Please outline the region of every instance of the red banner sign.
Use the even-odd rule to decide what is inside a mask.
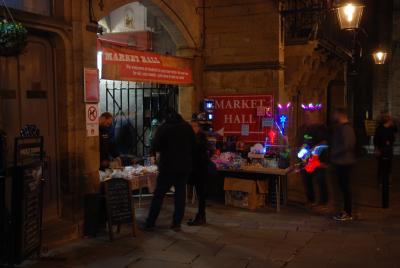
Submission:
[[[212,96],[208,98],[214,100],[214,117],[213,126],[214,130],[224,136],[237,136],[241,140],[245,142],[264,142],[270,128],[270,125],[263,124],[263,121],[268,120],[273,121],[273,95],[232,95],[230,96]]]
[[[190,59],[167,56],[149,52],[138,51],[125,48],[114,48],[102,47],[102,78],[105,79],[144,82],[149,82],[167,84],[177,84],[175,85],[189,84],[193,84],[192,71],[192,62]]]

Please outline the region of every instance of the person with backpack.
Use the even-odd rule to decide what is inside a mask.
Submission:
[[[346,109],[342,108],[337,108],[333,114],[333,119],[336,124],[332,136],[330,148],[330,158],[335,170],[339,186],[343,196],[343,211],[334,216],[333,218],[338,221],[349,221],[353,219],[352,212],[352,207],[351,178],[351,173],[353,166],[356,161],[355,153],[356,143],[356,138],[354,130],[349,120]]]

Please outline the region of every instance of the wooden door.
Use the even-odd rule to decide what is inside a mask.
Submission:
[[[44,138],[44,147],[46,154],[48,177],[44,190],[45,217],[58,217],[58,185],[57,162],[57,154],[56,101],[56,94],[55,90],[53,49],[49,40],[44,38],[30,37],[27,47],[23,54],[16,58],[0,58],[0,81],[1,111],[0,121],[8,137],[9,150],[8,157],[10,164],[12,160],[12,146],[14,137],[19,135],[18,130],[27,124],[35,124],[39,129],[41,134]]]

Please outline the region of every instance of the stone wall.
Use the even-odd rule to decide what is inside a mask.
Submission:
[[[205,64],[204,85],[204,95],[225,94],[270,93],[275,95],[278,100],[279,92],[283,87],[283,52],[282,41],[280,37],[280,19],[278,1],[242,0],[207,0],[205,10],[205,43],[204,60]]]
[[[392,43],[392,53],[389,59],[389,66],[390,70],[389,75],[389,87],[390,109],[392,114],[398,121],[400,118],[400,0],[394,0],[393,26]]]
[[[192,58],[194,63],[194,86],[180,88],[180,110],[186,118],[198,109],[198,103],[205,96],[212,94],[230,94],[267,93],[274,94],[276,99],[284,96],[283,55],[284,49],[280,36],[280,19],[278,1],[246,0],[142,0],[143,4],[158,16],[177,46],[177,55]],[[61,0],[56,2],[54,17],[29,16],[21,12],[14,16],[36,32],[46,33],[54,46],[57,99],[59,158],[59,169],[61,212],[64,217],[78,219],[81,213],[83,194],[97,190],[98,182],[99,150],[98,137],[86,137],[85,110],[83,99],[83,67],[95,68],[97,57],[96,33],[87,31],[86,27],[89,23],[89,1]],[[93,19],[99,19],[132,0],[104,0],[104,10],[100,9],[94,0]]]

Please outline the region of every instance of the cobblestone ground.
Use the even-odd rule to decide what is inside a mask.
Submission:
[[[201,227],[191,227],[183,226],[183,230],[177,233],[168,229],[172,207],[168,201],[159,219],[159,227],[155,232],[149,233],[140,232],[136,238],[129,237],[129,228],[123,229],[121,235],[112,243],[107,240],[106,233],[95,239],[83,239],[63,246],[48,253],[49,258],[24,264],[28,267],[133,267],[137,268],[146,267],[178,268],[183,267],[230,267],[234,268],[275,267],[383,267],[400,268],[400,186],[398,182],[394,182],[391,208],[386,210],[379,209],[379,193],[374,181],[365,181],[363,174],[354,179],[364,181],[357,190],[362,200],[366,200],[365,204],[359,204],[357,210],[357,221],[341,223],[330,220],[330,216],[308,211],[303,208],[291,206],[285,208],[279,214],[267,209],[254,212],[226,207],[220,204],[212,204],[208,209],[208,225]],[[139,222],[143,222],[148,208],[137,209]],[[189,207],[187,215],[193,215],[195,207]]]

